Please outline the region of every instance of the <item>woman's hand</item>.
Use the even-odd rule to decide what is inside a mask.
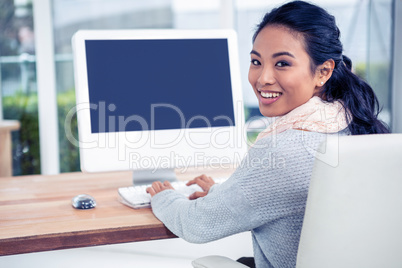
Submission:
[[[196,184],[200,186],[203,190],[203,192],[195,192],[189,196],[189,199],[192,200],[196,199],[200,197],[203,197],[207,195],[211,187],[215,184],[214,180],[210,177],[203,174],[203,175],[197,177],[192,180],[191,180],[185,185],[191,185]]]
[[[148,187],[146,190],[146,192],[150,194],[152,198],[155,194],[156,194],[162,191],[169,189],[174,189],[168,180],[163,183],[159,181],[156,181],[152,183],[151,187]]]

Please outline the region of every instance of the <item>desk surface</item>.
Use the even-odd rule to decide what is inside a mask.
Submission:
[[[0,178],[0,256],[61,249],[159,239],[175,237],[153,214],[149,208],[135,210],[120,203],[117,198],[117,188],[131,185],[131,172],[122,172],[87,174],[78,172],[46,176],[38,175]],[[74,209],[71,205],[71,199],[75,196],[83,193],[90,194],[96,199],[97,205],[96,209],[82,210]],[[232,167],[212,171],[191,170],[183,174],[177,173],[179,180],[190,179],[203,173],[217,177],[228,176],[233,171]]]

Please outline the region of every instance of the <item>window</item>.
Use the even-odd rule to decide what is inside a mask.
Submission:
[[[0,2],[0,115],[0,119],[9,119],[21,121],[21,129],[12,133],[13,155],[13,174],[16,175],[41,173],[39,152],[40,150],[39,137],[38,104],[36,78],[35,38],[33,21],[32,4],[30,1],[22,1],[4,0]]]

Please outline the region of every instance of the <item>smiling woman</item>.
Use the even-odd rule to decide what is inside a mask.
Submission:
[[[251,63],[249,74],[249,80],[258,98],[261,113],[266,116],[280,116],[307,102],[313,96],[318,96],[325,102],[333,103],[340,102],[344,108],[349,132],[354,134],[389,133],[388,127],[378,119],[379,110],[379,102],[372,88],[352,72],[352,62],[348,57],[342,54],[343,46],[340,40],[340,32],[335,22],[335,18],[322,9],[317,10],[317,6],[307,4],[302,1],[294,1],[272,11],[264,16],[253,37],[253,47]],[[279,98],[266,100],[260,92],[268,93],[280,93]]]
[[[155,182],[147,190],[152,196],[151,206],[154,214],[176,235],[191,242],[203,243],[229,236],[233,234],[251,230],[253,240],[255,265],[253,260],[249,263],[250,267],[295,267],[297,252],[310,180],[318,146],[331,135],[366,134],[388,132],[386,126],[377,119],[378,111],[378,101],[371,88],[351,72],[351,61],[342,54],[342,45],[339,39],[339,30],[335,23],[334,17],[318,6],[301,1],[294,1],[286,4],[266,14],[254,35],[249,72],[249,81],[258,99],[261,113],[265,116],[276,117],[274,122],[258,136],[257,140],[242,163],[229,179],[220,185],[215,185],[213,179],[205,175],[196,178],[190,182],[199,185],[205,191],[195,195],[195,200],[189,200],[173,190],[169,183]],[[260,159],[267,159],[273,155],[273,162],[282,159],[280,168],[268,164]]]
[[[331,76],[334,63],[332,59],[326,62],[321,67],[329,66],[327,73],[319,72],[311,73],[310,68],[310,59],[305,49],[304,42],[301,35],[296,35],[284,26],[273,26],[264,27],[255,39],[251,53],[251,61],[249,73],[249,80],[259,101],[260,112],[265,116],[269,117],[280,116],[307,102],[311,97],[317,94],[322,86],[321,82],[326,81]]]

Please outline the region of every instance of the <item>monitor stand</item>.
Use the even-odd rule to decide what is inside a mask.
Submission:
[[[168,181],[173,182],[177,181],[177,178],[173,168],[169,169],[160,169],[138,170],[134,170],[133,173],[133,183],[135,186],[140,185],[148,185],[155,181],[162,181],[160,182]]]

